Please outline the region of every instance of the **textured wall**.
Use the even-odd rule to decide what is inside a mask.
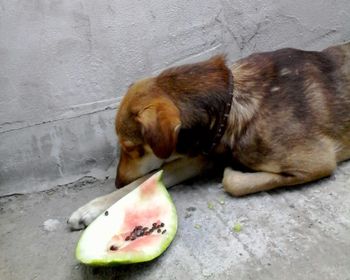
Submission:
[[[201,60],[217,53],[226,52],[230,62],[254,51],[270,50],[288,46],[310,49],[320,49],[332,44],[350,40],[350,0],[314,0],[310,1],[272,0],[176,0],[113,0],[88,1],[60,0],[24,0],[12,1],[0,0],[0,195],[46,189],[54,185],[71,181],[85,175],[102,176],[113,173],[117,152],[113,125],[115,110],[126,88],[133,80],[157,73],[166,67],[177,64]]]

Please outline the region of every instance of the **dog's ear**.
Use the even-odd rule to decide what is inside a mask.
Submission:
[[[181,124],[179,110],[171,100],[164,98],[159,98],[141,110],[138,114],[136,119],[141,125],[142,133],[146,143],[150,146],[156,156],[163,159],[168,158],[176,148],[178,134]]]

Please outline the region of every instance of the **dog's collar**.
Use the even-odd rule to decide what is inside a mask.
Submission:
[[[234,87],[233,80],[233,76],[231,71],[229,71],[229,76],[228,95],[230,96],[229,100],[225,105],[224,114],[222,119],[218,126],[217,126],[215,135],[208,149],[206,149],[201,152],[205,155],[208,155],[212,153],[212,152],[216,147],[219,143],[225,132],[229,115],[231,108],[233,96],[233,91]]]

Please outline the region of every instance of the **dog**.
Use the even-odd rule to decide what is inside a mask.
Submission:
[[[96,199],[74,212],[69,221],[72,228],[77,229],[86,226],[99,214],[150,176],[154,170],[162,168],[165,185],[169,187],[200,174],[216,165],[215,158],[232,158],[247,168],[247,172],[235,170],[228,166],[224,169],[222,183],[225,191],[234,196],[241,196],[257,192],[270,190],[278,187],[302,184],[331,175],[338,163],[350,158],[350,42],[331,47],[319,52],[298,50],[289,48],[270,52],[256,53],[237,61],[230,69],[226,64],[224,56],[216,56],[206,61],[167,69],[157,76],[141,80],[131,85],[121,103],[116,118],[116,132],[120,143],[121,153],[116,178],[116,186],[120,189],[108,195]]]

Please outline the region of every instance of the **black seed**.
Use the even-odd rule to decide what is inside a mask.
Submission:
[[[105,216],[107,216],[109,215],[108,211],[105,211],[104,215],[105,213]]]
[[[140,226],[135,227],[136,230],[140,230],[144,227]]]
[[[130,240],[130,236],[127,236],[125,239],[125,241],[129,241]]]
[[[132,241],[136,239],[136,237],[135,236],[131,236],[130,240]]]
[[[150,228],[147,227],[144,227],[143,230],[146,231]]]
[[[167,231],[165,230],[167,229],[163,230],[162,234],[163,234]]]
[[[164,223],[161,223],[160,226],[163,227],[164,227]]]
[[[113,244],[110,248],[110,250],[114,251],[118,250],[118,247],[114,245]]]
[[[145,235],[149,235],[151,232],[150,231],[146,231],[145,234]]]
[[[155,228],[157,225],[157,223],[153,223],[152,226]]]
[[[157,232],[160,233],[161,231],[161,229],[158,229]]]

